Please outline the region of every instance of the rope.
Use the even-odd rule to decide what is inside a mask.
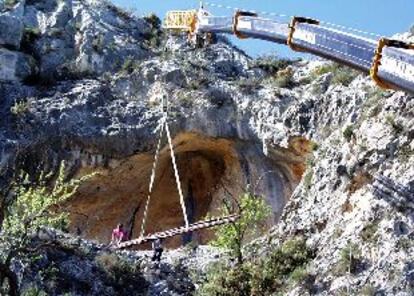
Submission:
[[[149,191],[146,202],[142,221],[141,226],[140,238],[143,238],[145,233],[145,228],[148,215],[149,204],[150,202],[155,180],[156,170],[159,158],[164,130],[165,129],[169,146],[174,172],[176,182],[178,191],[180,198],[180,202],[182,210],[185,223],[185,227],[188,228],[189,224],[186,209],[184,197],[181,186],[180,178],[178,170],[173,146],[170,131],[167,120],[168,116],[168,102],[162,101],[162,108],[163,116],[160,121],[159,125],[160,129],[159,138],[155,154],[149,186]]]
[[[143,237],[145,233],[145,228],[148,212],[149,204],[151,197],[152,192],[155,179],[157,164],[158,164],[160,149],[161,149],[162,137],[164,131],[165,121],[166,121],[164,116],[160,121],[159,125],[160,129],[159,138],[154,159],[151,176],[150,179],[149,188],[149,192],[147,198],[146,204],[145,206],[143,219],[141,224],[141,228],[140,237]]]
[[[188,228],[189,224],[187,216],[185,203],[184,198],[182,191],[179,173],[177,168],[175,156],[171,138],[169,127],[167,121],[165,121],[165,127],[168,141],[170,149],[171,157],[174,170],[177,187],[180,198],[180,202],[182,209],[183,214],[186,228]]]

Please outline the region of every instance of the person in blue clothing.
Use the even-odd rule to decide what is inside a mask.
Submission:
[[[154,252],[152,259],[152,261],[156,261],[159,262],[161,261],[161,257],[163,252],[162,242],[160,238],[157,238],[152,244],[152,248]]]

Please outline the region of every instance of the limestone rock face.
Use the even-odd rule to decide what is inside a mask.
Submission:
[[[12,197],[8,192],[14,174],[23,168],[34,176],[40,171],[56,171],[61,161],[66,161],[68,178],[96,171],[100,173],[83,185],[67,205],[71,212],[71,231],[85,238],[107,243],[112,227],[123,221],[132,237],[138,236],[157,140],[162,98],[169,99],[169,122],[188,211],[191,222],[201,219],[208,213],[215,214],[223,198],[238,195],[247,187],[265,198],[274,211],[267,226],[276,225],[259,244],[258,252],[265,256],[288,237],[303,235],[316,254],[307,271],[313,280],[310,290],[302,285],[293,285],[287,295],[338,295],[350,287],[357,296],[371,286],[385,295],[411,295],[414,246],[411,242],[413,230],[414,96],[400,92],[379,90],[367,77],[323,61],[293,61],[287,62],[254,60],[236,48],[224,36],[216,36],[216,42],[200,49],[187,44],[185,36],[167,36],[155,18],[136,18],[103,1],[42,0],[27,2],[10,10],[14,17],[22,21],[25,27],[20,45],[0,45],[0,188],[3,196]],[[163,139],[147,231],[152,232],[182,225],[183,221],[168,146]],[[355,273],[344,272],[343,251],[356,244],[361,254]],[[210,240],[213,233],[206,231],[193,236],[177,237],[165,243],[169,248],[191,241],[203,244]],[[157,281],[150,289],[154,295],[170,289],[168,275],[148,275]]]
[[[151,30],[151,25],[144,20],[135,18],[106,1],[78,1],[66,0],[62,1],[53,0],[49,1],[21,1],[15,6],[0,14],[0,24],[2,29],[0,33],[0,45],[13,49],[20,49],[33,57],[39,70],[39,75],[36,79],[50,80],[65,79],[76,76],[89,75],[94,76],[120,69],[127,59],[133,61],[144,59],[151,55],[151,51],[144,42]],[[11,77],[4,76],[2,80],[14,80],[14,77],[25,78],[24,74]]]
[[[0,48],[0,80],[9,81],[18,81],[27,78],[36,72],[36,66],[34,65],[34,61],[32,57],[28,55],[24,54],[20,52],[12,51],[2,48]]]
[[[19,49],[21,40],[23,33],[23,24],[22,19],[14,16],[7,13],[0,13],[0,26],[2,29],[0,33],[0,45],[4,46],[8,46],[14,48]]]
[[[23,23],[24,1],[22,1],[14,6],[14,7],[7,11],[3,11],[3,9],[0,9],[0,26],[1,30],[0,35],[0,46],[6,46],[12,48],[19,49],[21,40],[22,40],[24,27]]]

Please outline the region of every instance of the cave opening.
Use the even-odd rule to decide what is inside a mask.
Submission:
[[[298,162],[290,158],[282,159],[279,154],[272,158],[264,155],[259,146],[254,143],[225,139],[213,138],[191,133],[185,133],[174,137],[174,143],[177,161],[188,217],[190,223],[204,219],[209,214],[218,217],[223,198],[237,198],[245,189],[247,184],[254,184],[258,193],[264,197],[272,208],[273,214],[268,223],[270,226],[276,223],[287,200],[300,179],[295,172]],[[70,230],[79,234],[83,237],[105,243],[110,240],[112,229],[119,223],[123,223],[132,238],[139,236],[145,203],[148,193],[148,186],[153,160],[152,153],[140,153],[119,161],[116,166],[108,168],[99,168],[100,174],[85,183],[69,202],[70,220]],[[161,151],[149,208],[145,232],[152,233],[185,225],[168,148],[166,145]],[[210,229],[170,238],[166,242],[166,247],[177,247],[192,242],[205,245],[215,235]],[[78,174],[82,174],[82,169],[89,172],[90,168],[82,168]]]

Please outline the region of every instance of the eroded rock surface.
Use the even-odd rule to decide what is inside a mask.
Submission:
[[[285,65],[264,66],[234,47],[221,35],[214,44],[198,49],[188,45],[184,36],[167,36],[154,18],[135,18],[104,1],[25,1],[6,12],[25,25],[21,41],[1,39],[0,56],[21,57],[21,63],[2,62],[0,72],[0,187],[5,197],[14,174],[21,168],[34,175],[40,171],[55,171],[63,159],[68,163],[68,178],[96,171],[100,173],[83,186],[70,204],[73,230],[83,237],[106,242],[114,225],[121,220],[134,237],[138,234],[157,137],[156,128],[161,115],[160,98],[169,98],[169,119],[188,208],[194,221],[215,210],[225,194],[236,196],[249,184],[270,203],[274,212],[269,225],[281,221],[259,245],[258,254],[267,254],[289,236],[303,235],[317,254],[306,271],[313,276],[312,290],[299,284],[292,286],[287,295],[339,295],[350,287],[355,295],[368,288],[384,295],[412,295],[413,280],[412,207],[414,132],[414,101],[412,96],[401,92],[381,91],[366,77],[352,73],[344,68],[332,68],[324,61],[292,61]],[[183,224],[167,146],[163,145],[153,201],[150,210],[150,232]],[[350,274],[343,271],[341,252],[353,242],[362,253],[357,270]],[[207,243],[212,233],[205,232],[191,238],[200,243]],[[164,278],[154,294],[159,293],[171,282]],[[168,242],[169,246],[179,246],[184,238],[176,238]],[[401,36],[412,39],[412,32]]]

